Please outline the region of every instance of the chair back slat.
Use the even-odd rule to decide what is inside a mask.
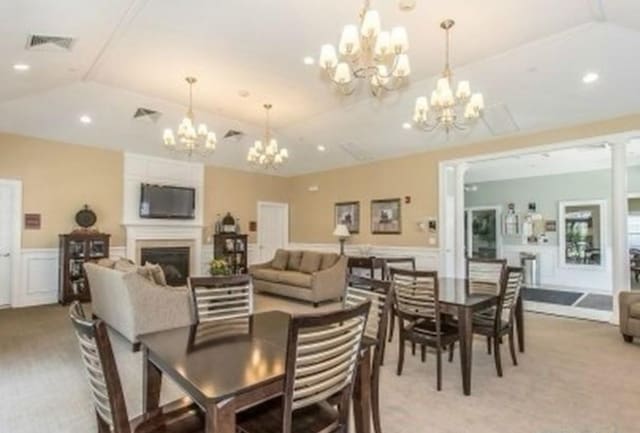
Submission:
[[[413,271],[395,269],[391,269],[392,283],[392,287],[395,299],[395,307],[398,314],[437,320],[439,317],[438,284],[437,272]]]
[[[74,302],[70,309],[70,316],[79,345],[81,357],[87,378],[95,411],[98,417],[98,422],[115,433],[130,433],[130,426],[119,376],[105,324],[101,321],[95,321],[87,320],[80,303]]]
[[[253,305],[251,282],[250,276],[241,276],[221,277],[214,280],[210,278],[188,278],[188,284],[191,295],[197,322],[200,323],[236,319],[247,317],[252,313]]]
[[[384,333],[386,333],[386,321],[388,317],[391,301],[390,292],[390,284],[384,281],[378,280],[385,288],[376,289],[371,286],[366,288],[362,287],[355,287],[348,285],[344,299],[344,307],[353,307],[359,304],[369,301],[371,304],[368,315],[365,328],[365,336],[380,341],[384,340]]]
[[[477,293],[498,295],[501,289],[500,285],[506,268],[506,260],[502,259],[467,259],[467,278],[469,282],[469,289],[470,293]]]
[[[520,295],[523,279],[523,272],[522,268],[514,267],[509,267],[507,270],[507,276],[505,289],[502,301],[501,319],[505,321],[511,321],[515,312],[515,306]]]
[[[286,390],[285,419],[290,416],[291,411],[324,401],[342,393],[351,393],[355,370],[359,355],[360,347],[365,328],[370,305],[368,301],[364,303],[358,303],[355,307],[323,314],[293,317],[290,325],[285,384]],[[287,431],[287,421],[285,421],[283,431]]]

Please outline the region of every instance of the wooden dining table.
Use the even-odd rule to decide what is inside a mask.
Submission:
[[[463,390],[464,395],[471,395],[473,333],[472,320],[474,313],[497,305],[498,296],[489,294],[469,293],[469,280],[461,278],[438,278],[439,298],[442,312],[450,314],[457,318],[458,330],[460,342],[460,360]],[[522,302],[522,295],[517,300],[515,312],[516,326],[520,351],[524,352],[524,326]]]
[[[236,414],[249,407],[283,395],[288,329],[291,315],[277,310],[249,315],[244,321],[204,323],[140,336],[140,341],[143,348],[143,410],[148,413],[158,408],[163,374],[169,377],[205,412],[205,433],[236,433]],[[354,398],[354,414],[357,433],[369,433],[371,416],[369,400],[370,392],[370,350],[366,350],[359,363]],[[368,380],[358,380],[364,376]]]

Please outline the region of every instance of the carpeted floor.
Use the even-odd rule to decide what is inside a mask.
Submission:
[[[458,357],[453,364],[445,363],[443,391],[435,391],[435,360],[431,354],[423,365],[417,357],[407,356],[403,377],[395,375],[396,341],[391,344],[381,378],[383,429],[385,433],[499,433],[637,433],[640,429],[640,375],[637,370],[640,360],[640,344],[624,344],[616,327],[605,324],[533,314],[527,314],[527,353],[520,355],[518,368],[511,365],[507,349],[503,347],[504,378],[496,376],[492,357],[486,355],[484,341],[478,338],[474,345],[473,376],[473,394],[469,398],[462,395]],[[74,337],[64,308],[56,306],[0,311],[0,433],[86,433],[95,431],[95,420]],[[114,336],[113,342],[131,417],[141,411],[141,355],[132,353],[123,341]],[[278,309],[297,312],[310,309],[304,305],[276,298],[257,296],[256,310]],[[181,396],[180,389],[166,380],[163,386],[163,401]]]

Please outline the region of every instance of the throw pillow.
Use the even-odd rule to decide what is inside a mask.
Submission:
[[[287,266],[287,270],[298,271],[300,270],[300,265],[302,257],[302,251],[289,251],[289,254]]]
[[[321,265],[320,266],[320,270],[324,270],[329,268],[335,265],[339,258],[339,255],[334,253],[327,253],[322,255]]]
[[[163,268],[158,264],[153,264],[146,261],[145,266],[149,271],[153,281],[158,285],[167,286],[165,274]]]
[[[285,270],[287,266],[289,257],[289,253],[288,250],[278,249],[275,254],[271,267],[278,270]]]
[[[145,266],[140,266],[142,267],[137,267],[137,268],[136,272],[143,277],[149,281],[153,283],[155,283],[150,269]]]
[[[305,251],[302,256],[300,267],[300,271],[304,273],[311,274],[319,270],[320,268],[322,256],[320,253],[316,252],[309,251]]]
[[[120,258],[114,265],[114,269],[123,272],[131,272],[135,271],[137,267],[131,260],[124,258]]]

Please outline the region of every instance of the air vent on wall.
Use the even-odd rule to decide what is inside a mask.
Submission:
[[[244,134],[242,131],[230,129],[225,133],[223,138],[225,139],[232,138],[240,139]]]
[[[142,107],[138,107],[133,116],[134,119],[147,121],[152,123],[156,123],[163,114],[158,111]]]
[[[72,48],[75,40],[71,37],[44,35],[33,34],[28,36],[26,49],[30,50],[49,51],[70,51]]]

